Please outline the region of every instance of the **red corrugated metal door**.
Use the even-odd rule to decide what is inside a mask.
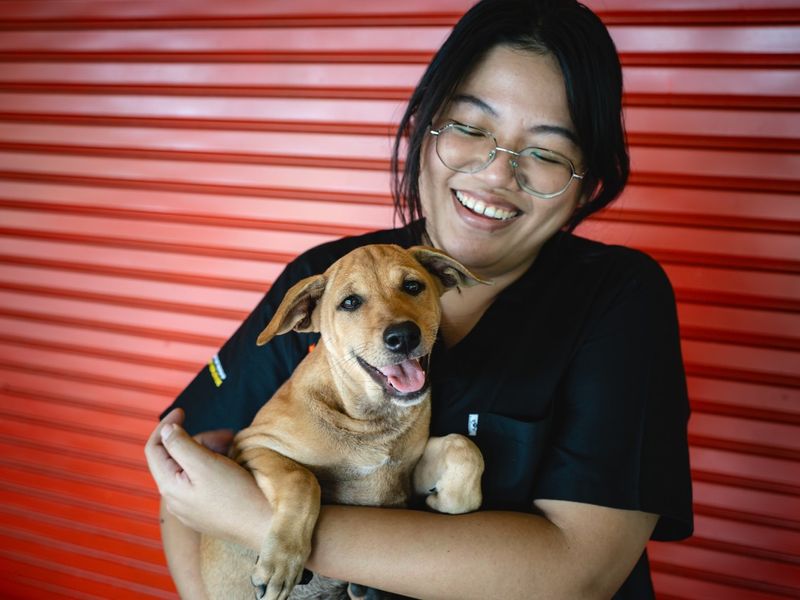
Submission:
[[[158,413],[246,314],[290,256],[322,241],[391,224],[388,188],[389,132],[431,52],[470,2],[462,0],[339,2],[86,1],[4,0],[0,28],[0,312],[0,597],[143,598],[174,597],[158,541],[157,496],[144,466],[142,445]],[[683,544],[651,544],[655,582],[662,598],[774,599],[800,596],[800,117],[800,12],[793,1],[685,0],[641,4],[626,0],[589,2],[610,25],[625,63],[627,120],[632,144],[633,183],[616,206],[581,229],[585,234],[646,249],[662,262],[676,286],[694,415],[690,425],[698,534]]]

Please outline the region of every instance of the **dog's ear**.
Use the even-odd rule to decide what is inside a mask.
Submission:
[[[491,281],[483,280],[459,262],[440,250],[425,246],[413,246],[407,251],[433,275],[441,282],[444,291],[459,286],[469,287],[478,284],[492,285]]]
[[[303,279],[290,288],[267,326],[257,338],[257,345],[264,345],[277,335],[284,334],[291,330],[302,332],[319,331],[315,309],[325,289],[327,279],[323,274]]]

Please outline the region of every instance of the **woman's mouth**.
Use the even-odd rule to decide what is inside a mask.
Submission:
[[[487,204],[483,201],[468,195],[458,190],[454,190],[454,194],[457,201],[464,207],[473,213],[491,219],[499,221],[506,221],[512,219],[522,213],[518,210],[512,210],[489,204]]]

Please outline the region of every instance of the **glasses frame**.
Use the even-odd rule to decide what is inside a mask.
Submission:
[[[579,174],[571,160],[565,156],[552,150],[535,146],[525,147],[518,152],[499,146],[493,133],[487,130],[456,121],[450,120],[440,127],[430,129],[429,133],[436,137],[436,153],[443,165],[452,171],[471,174],[479,172],[485,169],[494,162],[498,151],[504,152],[514,157],[520,157],[526,150],[539,150],[556,156],[569,166],[572,175],[563,188],[556,192],[546,194],[534,191],[521,182],[518,172],[518,163],[513,157],[509,162],[514,173],[515,179],[522,190],[529,194],[542,199],[551,199],[562,195],[570,186],[574,179],[583,180],[587,171]],[[491,152],[488,161],[479,168],[471,170],[457,169],[450,167],[444,160],[439,151],[438,144],[441,133],[455,125],[484,135],[491,139],[495,147]]]

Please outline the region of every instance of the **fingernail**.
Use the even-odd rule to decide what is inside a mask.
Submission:
[[[161,430],[161,437],[162,441],[166,441],[175,429],[175,425],[171,423],[164,425]]]

